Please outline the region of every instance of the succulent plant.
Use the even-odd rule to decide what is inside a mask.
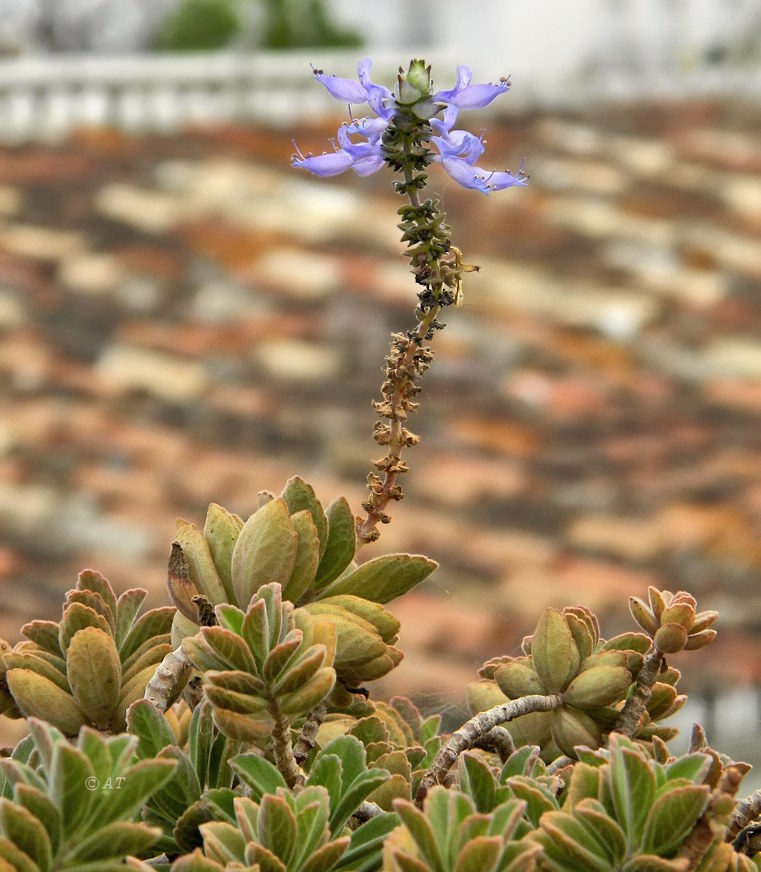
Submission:
[[[66,594],[61,622],[35,620],[21,628],[26,639],[11,649],[0,652],[0,671],[5,687],[0,698],[6,713],[40,718],[57,727],[67,736],[76,736],[82,726],[88,725],[104,731],[118,731],[124,729],[126,708],[142,695],[146,685],[164,656],[171,650],[170,629],[175,609],[169,606],[150,610],[138,617],[146,592],[139,589],[128,590],[117,598],[109,582],[97,572],[86,570],[80,574],[76,587]],[[9,708],[9,694],[17,711]]]
[[[661,591],[651,586],[648,590],[648,603],[637,597],[630,597],[629,605],[632,616],[651,638],[656,649],[664,654],[673,654],[683,650],[694,650],[704,647],[714,641],[717,634],[712,626],[718,618],[718,612],[711,610],[696,612],[697,603],[694,597],[683,591],[673,594],[668,591]]]
[[[144,801],[170,777],[177,763],[164,759],[133,760],[137,740],[124,735],[106,738],[87,726],[82,729],[76,744],[71,744],[58,729],[32,717],[29,722],[32,734],[21,742],[11,757],[0,762],[0,869],[22,872],[107,872],[125,868],[122,861],[125,856],[143,852],[155,843],[161,831],[138,820]],[[151,868],[135,862],[137,868]]]
[[[562,809],[547,811],[538,821],[538,828],[527,837],[543,847],[541,867],[549,872],[580,872],[618,870],[630,872],[700,869],[726,870],[731,861],[723,841],[724,830],[734,803],[715,778],[714,760],[711,755],[698,752],[661,762],[651,757],[643,747],[618,734],[611,734],[608,749],[585,753],[572,770]],[[710,834],[707,840],[696,839],[695,835],[702,824]],[[753,865],[740,859],[734,868],[753,869]]]
[[[425,872],[429,870],[448,872],[470,869],[486,872],[530,872],[535,868],[540,849],[536,844],[516,838],[525,808],[525,803],[514,799],[508,800],[487,813],[478,812],[471,797],[457,790],[436,786],[429,792],[422,810],[406,800],[396,800],[393,806],[402,823],[390,835],[384,845],[384,872]]]

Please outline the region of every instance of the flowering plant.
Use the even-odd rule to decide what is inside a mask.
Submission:
[[[128,868],[177,872],[350,872],[568,871],[575,872],[731,872],[758,869],[761,793],[735,800],[747,767],[714,751],[696,725],[689,753],[675,758],[666,743],[676,732],[662,723],[686,701],[677,690],[680,674],[665,658],[712,643],[717,612],[699,611],[692,595],[649,588],[647,601],[633,597],[629,607],[639,629],[604,639],[595,614],[581,606],[545,610],[519,656],[501,654],[486,662],[467,693],[472,718],[448,736],[437,713],[425,717],[409,699],[375,700],[365,686],[399,665],[398,621],[384,606],[430,576],[436,564],[422,555],[388,554],[360,562],[357,555],[391,519],[387,507],[404,494],[398,480],[408,467],[401,454],[419,440],[406,426],[427,367],[441,309],[459,303],[463,274],[478,268],[463,261],[437,199],[423,199],[429,165],[437,162],[462,185],[486,193],[527,183],[525,175],[479,169],[484,139],[454,128],[459,110],[483,107],[508,89],[508,83],[474,85],[465,66],[452,89],[433,92],[429,68],[420,60],[400,72],[395,92],[371,82],[368,60],[359,63],[359,82],[314,73],[332,95],[351,104],[367,103],[374,114],[341,127],[333,154],[294,156],[293,165],[325,177],[350,168],[362,176],[386,166],[400,174],[400,227],[418,292],[414,327],[392,335],[373,439],[387,450],[368,477],[369,493],[357,518],[343,496],[324,505],[303,478],[291,477],[279,495],[264,490],[247,520],[212,503],[202,528],[179,520],[168,560],[167,588],[172,605],[140,614],[145,591],[129,590],[117,597],[104,576],[88,569],[65,598],[61,621],[32,621],[21,628],[25,639],[13,647],[0,640],[0,714],[28,720],[30,734],[0,759],[0,872],[100,872]]]

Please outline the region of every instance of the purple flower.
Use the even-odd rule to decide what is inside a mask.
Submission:
[[[336,98],[350,104],[367,103],[374,115],[357,119],[339,128],[333,153],[303,155],[297,147],[291,165],[324,177],[336,175],[350,169],[362,176],[377,172],[384,164],[382,137],[398,108],[392,92],[384,86],[373,83],[370,77],[371,60],[367,58],[358,64],[358,81],[327,75],[318,69],[314,71],[315,78]],[[457,82],[453,88],[439,91],[423,99],[431,108],[430,124],[436,135],[431,137],[431,143],[438,153],[432,156],[432,160],[440,163],[446,172],[462,186],[480,191],[485,194],[508,187],[526,185],[522,164],[517,176],[505,171],[495,172],[482,169],[474,164],[484,152],[484,131],[477,137],[466,131],[453,129],[460,109],[483,108],[495,98],[509,89],[509,82],[504,78],[497,84],[471,84],[472,74],[468,66],[460,65],[457,71]]]

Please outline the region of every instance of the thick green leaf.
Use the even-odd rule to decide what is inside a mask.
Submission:
[[[311,485],[298,476],[294,476],[288,480],[281,494],[288,508],[289,514],[293,515],[303,510],[308,510],[315,526],[319,541],[319,556],[322,557],[326,549],[328,534],[328,521],[322,506]]]
[[[163,759],[147,759],[138,762],[112,778],[111,785],[102,784],[94,791],[99,800],[96,824],[100,826],[106,823],[128,820],[135,816],[142,804],[164,784],[170,779],[176,768],[176,761]]]
[[[296,818],[293,811],[283,797],[270,794],[266,794],[262,799],[259,807],[258,818],[258,841],[277,856],[288,866],[296,848],[297,832]]]
[[[511,777],[517,775],[531,775],[535,764],[539,757],[539,753],[540,749],[536,746],[524,746],[513,752],[505,763],[499,775],[499,782],[503,784]]]
[[[646,820],[642,840],[642,852],[665,856],[676,850],[691,831],[705,808],[710,792],[709,786],[686,785],[665,790],[653,803]]]
[[[351,562],[356,551],[356,537],[354,516],[348,501],[343,497],[338,497],[329,504],[325,512],[328,522],[327,543],[316,573],[313,585],[315,592],[320,590],[339,577]]]
[[[540,825],[540,833],[550,839],[540,838],[541,843],[547,848],[551,846],[551,856],[563,858],[567,865],[563,868],[584,870],[584,872],[611,872],[611,867],[597,840],[589,835],[587,828],[572,816],[563,812],[553,811],[543,815]]]
[[[620,738],[617,734],[613,734],[611,741],[611,754],[607,780],[610,790],[610,796],[616,818],[626,832],[629,849],[641,844],[644,825],[655,796],[655,777],[652,767],[639,751],[631,744]]]
[[[526,776],[513,776],[507,780],[507,784],[516,797],[527,803],[526,814],[534,827],[538,826],[541,818],[547,812],[558,810],[559,806],[556,798],[546,786]]]
[[[243,611],[236,606],[228,603],[217,605],[215,611],[219,625],[225,629],[230,631],[237,635],[241,635],[243,622],[245,615]]]
[[[459,766],[460,789],[472,798],[478,812],[489,813],[494,809],[497,784],[489,766],[483,758],[471,752],[467,752],[460,755]]]
[[[574,811],[576,817],[586,828],[591,837],[595,838],[600,847],[612,865],[616,867],[623,861],[627,850],[625,833],[618,823],[608,816],[603,805],[595,799],[584,799],[577,804]]]
[[[200,830],[203,836],[205,852],[209,858],[223,864],[230,862],[243,862],[245,854],[245,841],[237,827],[223,821],[216,821],[200,825]]]
[[[67,857],[67,869],[76,864],[114,859],[120,860],[126,856],[141,853],[154,844],[160,833],[157,828],[151,828],[142,823],[116,822],[99,828],[89,837],[76,843]]]
[[[53,857],[50,840],[43,824],[31,811],[6,799],[0,799],[0,833],[11,841],[21,850],[34,860],[43,872],[47,872],[51,868]]]
[[[217,863],[205,857],[199,847],[197,848],[192,853],[178,858],[172,863],[171,872],[224,872],[224,867]]]
[[[22,626],[21,633],[28,639],[34,642],[42,648],[62,658],[63,653],[60,647],[58,632],[58,625],[56,622],[47,620],[34,620]]]
[[[469,841],[459,853],[454,868],[454,872],[491,872],[496,869],[502,848],[502,839],[497,836],[490,837],[480,836]]]
[[[8,839],[4,838],[0,836],[0,861],[5,861],[7,865],[2,868],[2,872],[40,872],[39,868],[29,856]]]
[[[243,520],[213,502],[208,508],[203,534],[208,544],[209,550],[220,580],[224,588],[228,602],[234,602],[235,597],[232,582],[232,554],[243,524]]]
[[[344,780],[344,789],[340,802],[331,809],[330,825],[332,834],[339,833],[341,829],[364,800],[378,787],[390,778],[389,774],[386,770],[376,768],[363,772],[347,785]]]
[[[568,626],[562,613],[558,609],[546,608],[540,618],[531,642],[531,658],[534,669],[547,693],[557,693],[564,688],[575,660],[578,666],[579,654]]]
[[[391,554],[372,559],[361,565],[354,571],[338,579],[320,591],[318,599],[343,594],[356,595],[377,603],[384,604],[405,593],[429,576],[437,566],[437,563],[421,555]]]
[[[347,836],[329,842],[314,851],[302,868],[302,872],[328,872],[328,870],[332,870],[345,852],[351,839]]]
[[[286,583],[290,577],[295,564],[298,538],[291,522],[289,509],[283,499],[276,499],[266,504],[250,517],[243,527],[236,543],[232,558],[232,582],[238,605],[247,610],[252,597],[262,586],[271,582]]]
[[[139,699],[130,705],[127,711],[127,728],[130,734],[138,737],[137,755],[141,758],[154,758],[161,749],[167,746],[176,744],[176,739],[171,727],[165,716],[154,704],[144,699]]]
[[[79,830],[82,824],[85,831],[96,822],[91,819],[91,808],[96,800],[96,790],[88,789],[88,785],[97,786],[91,779],[95,777],[92,765],[82,753],[67,743],[59,742],[54,748],[49,775],[49,790],[48,794],[61,813],[64,838],[69,839]]]
[[[283,587],[283,599],[296,603],[312,582],[315,576],[319,562],[320,544],[318,533],[309,510],[305,509],[291,515],[291,522],[297,535],[297,545],[295,563],[290,577]]]
[[[107,620],[94,609],[79,603],[74,602],[65,607],[62,619],[59,625],[59,644],[62,651],[66,652],[72,638],[78,631],[87,627],[97,627],[106,633],[110,633],[110,628]]]
[[[116,619],[116,628],[115,635],[117,646],[124,662],[125,657],[124,650],[124,643],[140,610],[142,604],[147,594],[145,590],[137,588],[128,590],[121,594],[117,600]]]
[[[687,867],[684,858],[670,860],[659,857],[655,855],[639,855],[627,862],[623,868],[625,872],[684,872]]]
[[[368,868],[364,865],[377,859],[379,869],[380,863],[380,858],[384,843],[389,834],[401,823],[397,813],[384,813],[369,820],[352,832],[350,844],[348,849],[339,862],[335,869],[359,870]]]
[[[278,787],[286,789],[287,785],[282,775],[276,767],[261,756],[254,754],[242,754],[235,757],[230,761],[230,765],[239,774],[241,781],[251,790],[251,796],[256,802],[260,801],[265,794],[275,794]]]
[[[278,677],[292,659],[304,641],[304,633],[300,630],[296,629],[288,632],[284,638],[271,650],[267,656],[262,669],[262,676],[266,682],[271,682]]]
[[[401,821],[415,841],[418,849],[427,862],[429,868],[435,872],[447,872],[438,846],[432,823],[428,820],[427,815],[420,811],[410,802],[401,799],[394,801],[394,808]],[[426,813],[429,809],[432,797],[435,797],[439,790],[446,792],[444,788],[435,787],[430,791],[426,804]],[[446,833],[442,833],[440,837],[445,837]]]
[[[191,719],[188,736],[188,750],[191,762],[196,772],[200,784],[204,785],[208,784],[209,770],[209,759],[213,742],[218,734],[213,724],[212,707],[208,701],[204,701],[194,709]]]
[[[292,663],[286,670],[281,673],[271,686],[271,692],[278,696],[294,692],[299,688],[308,684],[325,663],[326,653],[324,646],[316,645],[307,649],[299,659]]]
[[[62,829],[62,823],[60,813],[48,796],[37,788],[22,783],[17,785],[14,798],[17,804],[26,809],[44,824],[50,844],[53,855],[57,853],[61,841]]]
[[[94,570],[87,569],[80,572],[77,583],[76,588],[81,591],[87,590],[99,595],[111,616],[110,623],[114,631],[117,606],[117,601],[113,588],[107,579],[100,573]]]
[[[216,657],[219,664],[216,669],[240,671],[257,674],[257,667],[251,652],[244,639],[234,633],[219,626],[202,628],[199,644],[208,646]],[[185,646],[193,640],[185,640]]]
[[[666,766],[665,771],[668,779],[685,778],[697,784],[701,783],[711,768],[712,762],[712,758],[708,755],[700,752],[682,755],[674,761]]]
[[[170,634],[173,619],[176,609],[172,606],[168,606],[152,609],[143,614],[135,621],[120,648],[120,652],[122,659],[127,657],[147,640],[154,639],[165,634]]]

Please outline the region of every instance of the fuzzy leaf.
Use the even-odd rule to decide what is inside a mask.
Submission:
[[[579,661],[579,654],[563,614],[557,609],[547,608],[543,613],[538,623],[531,642],[531,654],[533,666],[546,692],[551,694],[556,693],[563,689],[571,671],[574,660]]]
[[[52,853],[56,854],[60,846],[62,831],[62,822],[60,812],[48,796],[41,789],[22,783],[16,786],[14,799],[17,804],[26,809],[38,820],[43,822]]]
[[[288,507],[288,511],[291,516],[303,510],[309,511],[317,532],[319,541],[319,554],[321,558],[326,549],[328,534],[328,521],[322,506],[311,485],[298,476],[293,476],[286,484],[281,495]]]
[[[337,579],[351,562],[356,551],[356,537],[354,516],[347,500],[343,497],[338,497],[329,504],[325,511],[328,522],[327,541],[324,553],[319,563],[313,585],[314,590],[318,591]]]
[[[454,868],[454,872],[491,872],[496,869],[502,850],[502,839],[497,836],[479,836],[469,841],[459,853]]]
[[[208,508],[203,533],[220,580],[226,593],[226,601],[231,603],[235,601],[234,589],[232,583],[232,554],[243,524],[241,519],[217,504],[211,503]]]
[[[583,872],[611,872],[611,867],[598,841],[590,835],[586,827],[571,815],[558,811],[550,811],[541,818],[538,839],[552,859],[560,859],[564,864],[561,868],[571,870],[583,870]]]
[[[31,858],[45,872],[51,868],[53,857],[50,841],[43,823],[30,811],[6,799],[0,799],[0,832]]]
[[[607,814],[603,805],[595,799],[584,799],[575,806],[575,815],[587,828],[591,836],[595,838],[601,849],[613,867],[617,867],[624,859],[627,849],[625,833],[618,823]]]
[[[394,808],[401,821],[412,837],[419,851],[428,864],[427,868],[436,872],[445,872],[445,866],[438,847],[432,824],[424,813],[418,810],[412,803],[405,800],[396,800],[394,804]],[[438,789],[435,787],[429,794],[429,801]]]
[[[106,730],[120,698],[122,679],[122,671],[118,652],[112,636],[95,627],[88,627],[76,633],[70,641],[67,656],[67,674],[75,702],[95,726]]]
[[[245,854],[245,841],[238,828],[226,822],[215,821],[201,825],[200,830],[203,836],[205,851],[209,858],[223,864],[230,862],[242,862]]]
[[[161,749],[169,745],[176,745],[177,741],[166,717],[158,708],[146,699],[138,699],[127,709],[127,728],[132,735],[138,738],[137,752],[139,757],[143,759],[155,757]]]
[[[147,594],[145,590],[137,588],[128,590],[121,594],[117,600],[116,615],[116,626],[115,637],[117,646],[124,661],[125,657],[123,650],[124,643],[140,610],[142,604]]]
[[[649,810],[642,838],[642,851],[660,856],[666,856],[676,850],[691,831],[706,806],[710,790],[708,786],[686,785],[668,789],[657,798]]]
[[[384,813],[369,820],[352,832],[349,848],[341,858],[336,868],[350,870],[369,869],[366,863],[371,862],[373,857],[377,857],[379,862],[383,845],[388,836],[400,823],[399,817],[394,813]]]
[[[336,677],[335,670],[331,667],[321,667],[307,685],[294,692],[279,697],[278,704],[282,713],[289,715],[298,715],[305,714],[319,704],[331,691],[335,685]]]
[[[64,838],[71,839],[83,823],[88,826],[95,822],[89,820],[91,807],[95,799],[95,791],[87,790],[88,781],[94,774],[92,764],[82,753],[67,743],[59,742],[54,749],[48,778],[49,782],[48,794],[61,813]]]
[[[60,647],[58,632],[58,623],[47,620],[34,620],[22,626],[21,633],[28,639],[47,651],[62,658],[63,653]]]
[[[104,824],[132,818],[146,799],[156,792],[170,779],[176,768],[176,761],[164,759],[142,760],[115,776],[110,789],[101,784],[100,790],[104,796],[99,806],[97,824],[100,826]]]
[[[224,872],[223,866],[205,857],[200,848],[196,848],[192,853],[178,858],[172,863],[171,872]]]
[[[336,864],[347,850],[350,840],[348,836],[331,841],[325,844],[313,852],[302,868],[302,872],[326,872],[335,868]]]
[[[264,795],[259,806],[258,819],[258,841],[266,848],[276,854],[287,866],[292,858],[296,845],[297,829],[296,816],[284,798],[270,794]]]
[[[681,756],[671,763],[667,765],[665,770],[667,778],[670,780],[677,778],[686,778],[697,784],[701,783],[710,770],[713,762],[711,757],[707,754],[697,752],[688,754]]]
[[[32,717],[38,718],[59,728],[65,735],[72,736],[77,734],[81,726],[86,723],[86,719],[71,695],[67,693],[47,678],[25,669],[11,669],[6,675],[8,686],[19,708],[27,718]]]
[[[377,603],[384,604],[407,592],[430,575],[439,564],[421,555],[391,554],[372,559],[361,565],[354,571],[341,577],[320,591],[318,599],[343,594],[349,594],[361,597]]]
[[[559,809],[557,800],[550,790],[540,782],[525,776],[514,776],[506,780],[507,784],[517,798],[523,800],[526,804],[526,815],[535,827],[539,825],[539,821],[546,812],[555,811]]]
[[[171,632],[171,627],[175,609],[172,605],[152,609],[146,612],[135,621],[119,649],[123,660],[128,657],[145,642]]]
[[[127,855],[140,853],[153,845],[160,834],[159,828],[151,828],[142,823],[116,822],[99,828],[89,837],[77,843],[67,858],[67,870],[76,864],[113,859],[121,860]]]
[[[291,515],[291,522],[297,535],[297,543],[294,567],[289,578],[283,587],[283,599],[296,603],[313,581],[320,560],[320,542],[317,529],[308,510],[304,509]]]
[[[261,756],[254,754],[241,754],[232,759],[230,765],[239,775],[243,783],[250,789],[252,799],[256,802],[260,802],[263,796],[267,794],[275,794],[278,788],[287,789],[287,785],[282,775],[274,765]]]
[[[608,781],[612,803],[616,818],[626,833],[629,846],[641,844],[644,825],[655,796],[655,776],[651,767],[639,751],[613,734],[611,738],[611,758],[608,771]]]
[[[290,577],[295,565],[298,538],[291,522],[288,507],[283,499],[276,499],[266,504],[251,516],[243,527],[236,543],[232,558],[232,582],[238,605],[246,611],[253,596],[263,585],[273,582],[285,584]]]
[[[465,752],[460,756],[459,769],[460,789],[472,798],[478,812],[488,813],[493,810],[495,802],[497,784],[490,768],[483,758],[471,752]]]

